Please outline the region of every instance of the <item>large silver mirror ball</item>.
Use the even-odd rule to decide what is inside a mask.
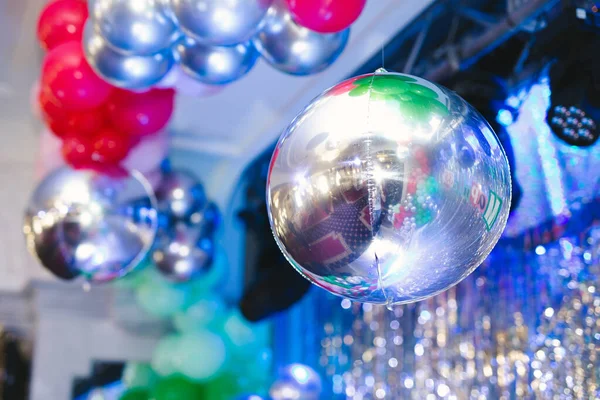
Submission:
[[[290,124],[278,142],[271,161],[267,189],[269,217],[276,241],[292,265],[309,280],[335,294],[361,302],[396,304],[414,302],[434,295],[458,283],[480,265],[498,241],[508,218],[511,195],[509,167],[506,156],[496,136],[482,116],[455,93],[417,77],[380,71],[341,82],[315,99]]]
[[[121,170],[116,174],[109,175],[89,170],[75,170],[68,167],[62,167],[49,174],[38,186],[33,193],[25,211],[24,228],[28,248],[50,272],[62,279],[73,279],[79,276],[90,282],[107,282],[125,275],[140,262],[152,246],[157,229],[157,219],[156,202],[151,186],[140,173]]]

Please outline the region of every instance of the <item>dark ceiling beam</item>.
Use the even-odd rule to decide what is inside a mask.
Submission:
[[[456,51],[453,52],[455,59],[447,59],[432,68],[426,73],[425,78],[434,81],[442,81],[446,80],[459,71],[467,68],[475,63],[482,57],[488,54],[514,35],[521,30],[520,25],[533,18],[537,17],[547,10],[557,5],[561,0],[532,0],[510,14],[506,15],[497,23],[491,26],[480,35],[475,37],[473,40],[466,41],[456,47]]]

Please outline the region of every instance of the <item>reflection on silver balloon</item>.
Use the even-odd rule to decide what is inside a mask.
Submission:
[[[206,44],[219,45],[232,45],[246,41],[257,32],[272,0],[171,0],[170,3],[173,14],[186,35],[194,38],[198,41]]]
[[[189,218],[193,213],[203,209],[206,204],[206,196],[202,184],[196,179],[194,175],[186,171],[173,170],[164,174],[156,189],[156,196],[158,200],[158,205],[159,211],[177,220],[181,220]]]
[[[144,56],[122,54],[111,48],[105,40],[95,32],[92,24],[88,20],[84,31],[83,46],[87,61],[97,74],[110,83],[118,87],[129,89],[144,89],[152,86],[161,81],[175,63],[173,53],[170,48],[152,55]]]
[[[97,31],[105,40],[111,46],[118,51],[128,54],[139,55],[149,55],[168,48],[179,33],[176,24],[166,13],[164,0],[95,0],[91,14]]]
[[[166,277],[177,282],[185,282],[200,276],[207,272],[212,263],[214,252],[213,242],[211,238],[203,235],[203,231],[196,226],[192,226],[182,223],[177,223],[172,232],[160,233],[152,255],[153,260],[160,272]]]
[[[80,275],[91,282],[105,282],[121,277],[137,265],[152,246],[157,227],[156,203],[150,186],[143,176],[136,172],[128,173],[122,170],[120,175],[114,177],[87,170],[72,170],[66,166],[53,172],[42,181],[33,193],[25,213],[24,231],[29,249],[47,269],[60,278],[72,279]]]
[[[270,8],[265,18],[263,27],[253,39],[253,43],[264,59],[277,69],[292,75],[308,75],[323,71],[336,60],[345,47],[349,37],[349,29],[334,34],[320,34],[298,25],[293,21],[284,0],[276,0]]]
[[[202,82],[208,84],[218,85],[230,83],[238,79],[247,73],[254,65],[259,55],[255,48],[250,42],[240,43],[233,46],[216,46],[201,44],[190,38],[183,38],[176,46],[176,50],[179,56],[181,68],[185,73]]]
[[[374,74],[359,76],[338,84],[313,101],[292,123],[282,135],[272,158],[267,190],[270,223],[278,244],[294,267],[315,284],[335,294],[358,301],[390,304],[414,302],[445,290],[465,278],[483,261],[498,241],[507,221],[511,197],[509,166],[505,155],[495,135],[481,115],[454,93],[422,79],[406,75],[379,71]]]
[[[292,364],[287,366],[281,371],[279,379],[272,385],[269,392],[269,396],[274,400],[319,400],[322,388],[321,379],[317,373],[311,368],[305,365],[299,364]]]

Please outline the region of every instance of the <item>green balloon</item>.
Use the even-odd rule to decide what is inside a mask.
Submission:
[[[217,326],[219,321],[226,312],[226,305],[220,297],[213,294],[209,294],[201,296],[195,301],[187,310],[176,313],[173,320],[174,325],[178,331],[184,333],[204,330],[208,327],[213,328]]]
[[[158,378],[150,365],[146,363],[129,362],[125,366],[122,377],[122,381],[126,387],[131,389],[136,388],[150,388],[154,386]]]
[[[203,387],[180,376],[172,376],[159,381],[153,390],[151,398],[153,400],[207,400],[212,399],[209,397],[205,397],[203,393]]]
[[[188,304],[190,295],[189,288],[183,285],[176,285],[163,280],[150,280],[137,289],[136,297],[140,306],[151,315],[162,318],[170,317],[179,311],[185,309]]]
[[[149,400],[150,398],[150,394],[147,389],[137,388],[135,389],[130,389],[128,390],[119,397],[119,400]]]
[[[152,356],[152,368],[157,374],[164,377],[172,375],[177,372],[176,362],[176,358],[179,350],[180,340],[179,336],[171,335],[160,340],[155,349]]]
[[[229,373],[225,373],[215,378],[203,385],[202,389],[204,395],[203,399],[210,400],[231,400],[243,393],[243,390],[238,383],[238,377]]]
[[[239,310],[234,310],[224,319],[223,329],[228,345],[235,354],[242,354],[249,355],[254,354],[264,347],[268,345],[269,335],[269,324],[264,322],[258,323],[252,323],[246,320],[242,315]]]
[[[218,375],[226,363],[227,359],[227,351],[225,343],[220,336],[206,329],[181,335],[178,347],[178,351],[175,364],[178,371],[186,377],[195,381],[202,382],[211,380]]]

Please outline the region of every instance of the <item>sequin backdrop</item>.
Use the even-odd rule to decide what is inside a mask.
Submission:
[[[517,176],[525,191],[518,210],[512,216],[504,238],[484,264],[462,283],[437,297],[416,304],[398,307],[392,310],[377,306],[354,304],[315,288],[299,305],[276,320],[276,363],[301,362],[317,367],[324,378],[326,390],[323,399],[568,399],[600,399],[600,206],[598,184],[600,173],[600,146],[578,149],[558,142],[544,121],[550,93],[547,81],[543,80],[507,99],[520,107],[519,119],[508,128],[514,145],[517,162]]]

